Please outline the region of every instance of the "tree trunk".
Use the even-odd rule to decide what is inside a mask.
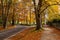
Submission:
[[[14,19],[12,19],[12,25],[16,24],[14,23]]]
[[[12,19],[12,25],[15,25],[14,15],[15,11],[15,8],[13,8],[13,12]]]
[[[2,24],[4,29],[6,26],[6,20],[5,16],[4,12],[5,14],[4,9],[3,0],[1,0],[2,12]]]
[[[14,20],[14,16],[12,16],[12,26],[15,25],[15,20]],[[14,15],[14,14],[13,14]]]
[[[36,19],[36,26],[37,24],[36,30],[37,30],[41,29],[41,25],[39,24],[41,24],[40,19],[41,21],[40,16],[40,15],[37,9],[35,9],[35,13]]]
[[[36,5],[35,0],[33,0],[34,4],[35,13],[36,19],[36,26],[37,24],[36,29],[37,30],[41,29],[42,22],[41,21],[41,16],[40,12],[41,8],[40,10],[41,6],[42,0],[39,0],[38,5]]]
[[[3,21],[4,23],[3,24],[3,28],[6,28],[6,19],[5,16]]]
[[[6,0],[6,5],[4,4],[3,6],[3,1],[5,0],[1,0],[2,6],[2,16],[3,24],[3,28],[6,28],[7,21],[9,10],[11,2],[11,0],[9,1]],[[4,11],[4,9],[5,9],[5,10]]]

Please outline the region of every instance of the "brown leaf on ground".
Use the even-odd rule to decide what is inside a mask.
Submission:
[[[59,30],[55,28],[49,27],[45,27],[47,28],[43,28],[44,30],[33,31],[35,30],[32,30],[36,28],[30,28],[23,31],[12,37],[7,39],[8,40],[60,40],[60,30]]]
[[[14,26],[10,25],[9,25],[5,28],[4,29],[1,25],[0,27],[0,31],[9,30],[15,28],[15,24]]]
[[[17,33],[19,34],[15,34],[17,35],[7,39],[8,40],[18,40],[24,37],[31,32],[32,32],[32,30],[36,29],[34,28],[28,28],[30,29],[22,30],[24,31]]]

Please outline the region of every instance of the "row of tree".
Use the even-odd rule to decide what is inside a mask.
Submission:
[[[18,1],[16,0],[0,0],[1,2],[0,6],[1,4],[1,9],[2,13],[1,11],[2,15],[2,20],[3,28],[6,28],[6,26],[8,22],[8,20],[13,23],[10,24],[14,25],[16,13],[15,15],[16,11],[16,9],[17,3],[14,3]],[[37,6],[36,3],[37,1],[33,0],[30,1],[32,2],[33,1],[35,13],[36,21],[36,26],[37,24],[36,30],[37,30],[41,29],[42,25],[42,14],[45,10],[45,9],[49,8],[47,7],[52,5],[50,2],[51,1],[42,0],[38,0],[38,1]],[[25,1],[29,2],[27,1],[29,0],[22,0],[26,3]],[[52,4],[54,5],[56,4]],[[20,8],[19,9],[20,11]],[[31,14],[30,15],[31,17]],[[9,19],[10,18],[12,19]],[[30,20],[31,20],[31,19],[30,18]]]
[[[6,28],[6,26],[8,22],[8,20],[11,20],[13,22],[10,24],[14,25],[14,18],[15,6],[14,8],[15,5],[12,0],[0,0],[1,4],[0,3],[1,7],[1,11],[2,17],[2,22],[3,28]],[[9,19],[10,18],[12,19]]]

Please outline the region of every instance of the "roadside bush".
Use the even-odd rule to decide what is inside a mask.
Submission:
[[[60,25],[60,19],[54,19],[51,21],[47,21],[47,25],[53,26]]]

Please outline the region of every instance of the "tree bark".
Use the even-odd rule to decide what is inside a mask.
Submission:
[[[2,2],[5,0],[1,0],[2,6],[2,17],[3,23],[2,21],[3,27],[4,28],[6,28],[7,21],[9,10],[11,2],[11,0],[9,1],[6,0],[6,5]],[[4,5],[3,6],[3,4],[4,4]]]
[[[38,5],[36,5],[35,0],[33,0],[34,4],[35,13],[36,19],[36,26],[37,24],[36,29],[37,30],[41,29],[42,23],[41,15],[40,12],[42,4],[42,0],[39,0]]]
[[[12,25],[16,24],[14,23],[14,19],[12,19]]]
[[[2,12],[2,24],[4,29],[6,26],[6,22],[5,13],[4,9],[3,0],[1,0]]]
[[[13,8],[13,12],[12,19],[12,25],[15,25],[14,15],[15,11],[15,8]]]

